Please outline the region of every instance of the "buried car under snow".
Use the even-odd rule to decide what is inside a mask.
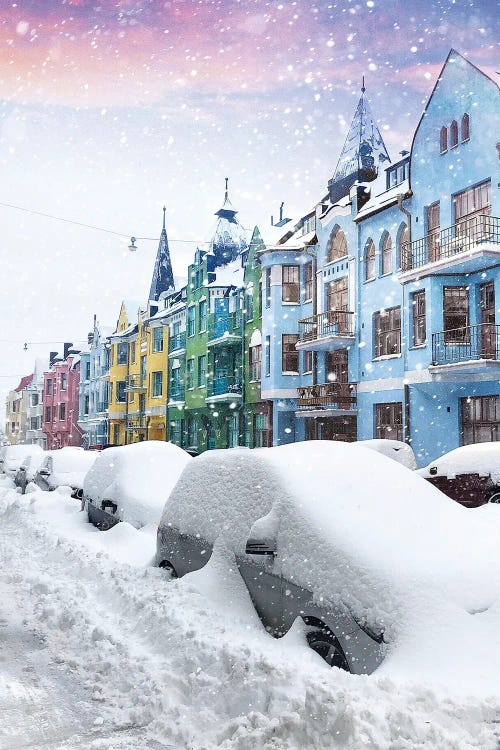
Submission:
[[[174,444],[160,441],[145,441],[124,446],[109,448],[103,451],[86,477],[83,490],[83,502],[88,514],[89,521],[102,530],[107,530],[120,521],[125,521],[137,528],[153,523],[158,523],[167,497],[185,466],[192,460],[188,453]]]
[[[34,481],[35,476],[43,461],[46,453],[43,450],[42,452],[28,455],[23,461],[15,474],[14,481],[15,485],[21,489],[21,493],[24,494],[29,483]]]
[[[36,455],[43,455],[43,451],[41,447],[37,445],[32,445],[21,444],[15,445],[2,446],[0,453],[0,471],[6,474],[9,478],[13,479],[24,460],[29,456]]]
[[[411,629],[413,617],[422,619],[422,612],[431,611],[436,599],[449,597],[464,585],[464,572],[455,565],[467,546],[466,511],[405,467],[371,449],[330,441],[314,441],[252,451],[237,449],[207,452],[188,465],[167,501],[158,530],[156,563],[177,577],[204,567],[214,549],[234,553],[237,565],[262,623],[275,638],[284,635],[299,616],[306,622],[308,644],[330,664],[359,674],[373,672],[397,638],[400,626]]]
[[[34,477],[34,483],[43,490],[52,491],[61,486],[71,487],[74,497],[81,497],[84,479],[87,473],[94,463],[98,454],[93,451],[86,451],[81,448],[73,447],[66,447],[47,452]]]

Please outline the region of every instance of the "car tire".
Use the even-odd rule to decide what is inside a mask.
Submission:
[[[172,564],[167,560],[163,560],[165,561],[160,562],[159,567],[160,568],[168,573],[169,573],[169,578],[171,579],[175,579],[179,578],[177,572]]]
[[[350,672],[349,666],[343,650],[338,640],[332,632],[326,626],[321,628],[315,628],[309,631],[306,635],[309,647],[313,649],[331,667],[335,667]]]
[[[495,488],[488,496],[486,501],[487,503],[491,503],[500,504],[500,488]]]

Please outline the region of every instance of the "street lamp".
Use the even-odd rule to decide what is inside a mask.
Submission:
[[[129,251],[133,252],[137,250],[137,246],[135,245],[136,239],[136,238],[132,236],[130,241],[130,245],[128,247]]]

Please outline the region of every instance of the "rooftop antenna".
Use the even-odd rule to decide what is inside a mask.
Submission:
[[[362,94],[364,94],[366,90],[365,85],[365,78],[363,74],[362,79],[362,85],[361,90]]]
[[[166,229],[165,224],[166,207],[164,205],[163,208],[163,230],[165,230]]]
[[[226,177],[225,180],[225,200],[227,200],[228,196],[228,177]]]

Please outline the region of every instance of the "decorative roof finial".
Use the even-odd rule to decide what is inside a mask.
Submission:
[[[228,177],[226,177],[225,180],[225,198],[227,201],[228,195]]]
[[[365,85],[365,79],[364,74],[362,78],[362,83],[361,92],[364,94],[366,90]]]
[[[163,210],[163,230],[167,229],[166,228],[165,223],[166,219],[165,218],[166,212],[166,208],[164,205]]]

